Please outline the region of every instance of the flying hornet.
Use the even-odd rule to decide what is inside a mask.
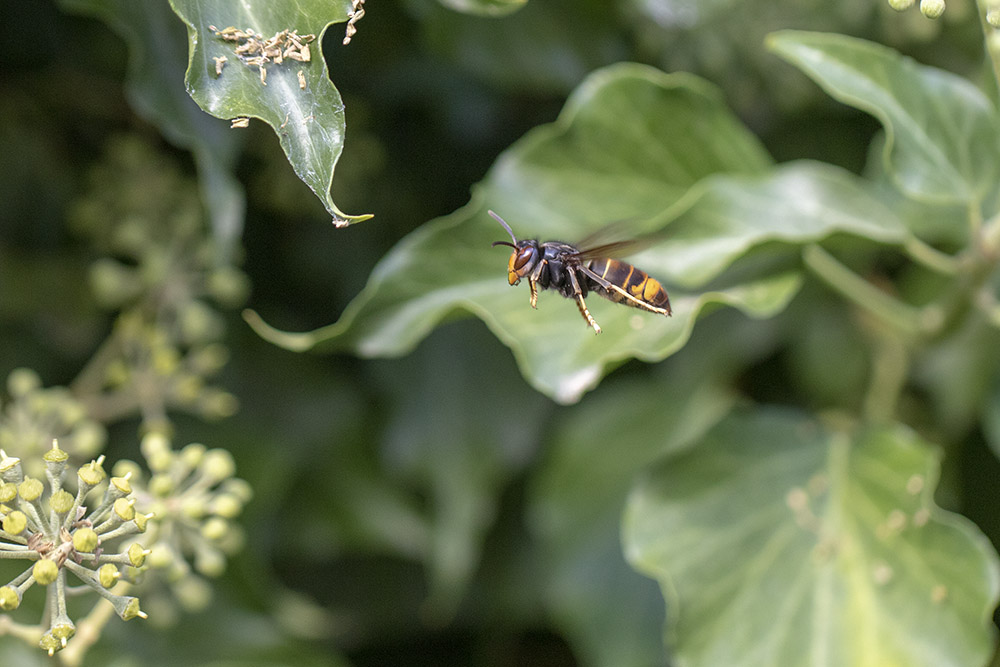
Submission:
[[[585,240],[582,247],[557,241],[518,240],[509,225],[496,213],[489,209],[488,213],[509,233],[512,242],[496,241],[491,246],[505,245],[514,248],[508,263],[508,281],[513,287],[526,277],[530,288],[530,306],[537,308],[538,289],[555,289],[564,296],[575,300],[581,314],[596,334],[602,331],[587,307],[585,297],[592,291],[614,302],[667,316],[672,315],[668,294],[657,280],[630,264],[612,258],[635,248],[638,241],[623,241],[588,247]]]

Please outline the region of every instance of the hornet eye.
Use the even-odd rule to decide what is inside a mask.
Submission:
[[[534,248],[529,246],[521,249],[517,252],[513,262],[513,267],[518,270],[522,269],[535,256],[536,252]]]

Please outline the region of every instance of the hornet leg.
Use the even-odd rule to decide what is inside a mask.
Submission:
[[[537,309],[537,300],[538,294],[537,283],[546,264],[547,264],[547,260],[541,260],[528,278],[530,291],[530,304],[532,308]]]
[[[592,316],[587,307],[584,299],[582,293],[575,270],[571,269],[567,271],[580,312],[590,327],[594,328],[595,334],[599,334],[602,330]]]

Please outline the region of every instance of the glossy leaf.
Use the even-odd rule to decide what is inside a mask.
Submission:
[[[733,305],[758,318],[779,312],[799,287],[799,271],[785,267],[708,289],[704,286],[755,245],[769,241],[812,242],[840,230],[882,241],[902,240],[906,233],[890,209],[881,206],[858,179],[837,168],[802,162],[767,173],[768,161],[754,138],[731,117],[710,87],[693,77],[666,75],[646,67],[625,64],[596,72],[572,97],[559,121],[530,133],[499,158],[470,207],[425,225],[398,244],[374,271],[368,285],[336,324],[305,334],[286,334],[269,327],[251,314],[250,321],[264,337],[292,349],[308,349],[319,344],[371,356],[404,354],[446,315],[459,308],[475,313],[513,350],[530,384],[559,401],[571,402],[596,385],[608,367],[632,357],[654,362],[683,347],[701,310],[716,304]],[[503,228],[485,214],[486,201],[504,216],[519,236],[576,240],[611,220],[632,219],[638,231],[664,230],[668,239],[655,249],[634,258],[635,264],[655,277],[665,278],[675,313],[670,319],[590,297],[588,305],[605,332],[596,337],[588,331],[573,302],[551,292],[541,294],[537,312],[528,307],[528,289],[510,289],[504,273],[509,249],[489,247],[492,241],[505,239]]]
[[[191,150],[196,160],[203,199],[210,216],[215,237],[228,254],[242,233],[245,203],[243,189],[232,173],[241,141],[239,135],[230,131],[225,123],[207,116],[186,92],[183,82],[187,58],[186,38],[183,26],[164,1],[138,3],[127,0],[60,0],[60,5],[67,10],[97,15],[128,42],[130,53],[127,87],[129,101],[138,113],[156,125],[174,145]]]
[[[983,665],[994,649],[991,615],[1000,591],[997,555],[985,537],[966,518],[941,510],[932,502],[939,471],[938,452],[905,428],[889,426],[851,432],[828,430],[794,413],[759,409],[725,419],[692,450],[666,461],[634,490],[626,515],[625,542],[632,565],[660,581],[669,611],[667,641],[678,664],[735,666],[801,664],[858,667],[892,665],[940,667]]]
[[[351,3],[347,0],[328,2],[309,0],[293,3],[275,3],[262,0],[248,0],[237,3],[220,0],[171,0],[172,7],[188,26],[190,53],[185,81],[189,93],[202,109],[219,118],[251,117],[263,120],[273,128],[295,172],[321,200],[337,226],[342,226],[372,217],[368,215],[353,216],[342,213],[333,202],[330,191],[335,166],[343,148],[346,124],[342,98],[330,80],[328,69],[321,50],[322,36],[330,24],[348,20]],[[230,27],[253,32],[265,41],[284,30],[297,31],[298,36],[313,35],[316,39],[308,44],[310,57],[307,62],[286,57],[279,63],[276,59],[263,65],[267,80],[261,81],[261,66],[249,65],[236,52],[237,42],[225,40],[215,33]],[[227,59],[218,74],[216,57]]]
[[[1000,162],[995,158],[1000,150],[1000,121],[995,108],[983,93],[965,79],[941,70],[923,66],[887,47],[842,35],[791,31],[772,34],[768,43],[775,52],[804,71],[836,99],[872,114],[886,127],[884,154],[888,170],[899,187],[914,197],[936,202],[975,205],[995,199],[1000,181]]]
[[[621,514],[629,490],[644,467],[698,438],[732,407],[733,397],[720,383],[713,359],[685,350],[686,364],[670,364],[642,377],[610,382],[608,389],[588,396],[577,406],[559,413],[554,421],[549,454],[543,460],[530,496],[530,527],[545,560],[545,601],[550,615],[570,641],[582,664],[616,667],[663,664],[662,628],[664,620],[662,599],[654,583],[628,567],[621,549]],[[732,365],[734,345],[725,344],[722,337],[714,337],[708,346],[692,341],[692,347],[712,347],[720,364]]]
[[[835,231],[844,232],[885,243],[900,243],[909,235],[897,214],[872,193],[868,184],[840,168],[816,162],[801,161],[786,164],[760,177],[720,175],[708,179],[696,188],[691,197],[694,203],[669,226],[669,239],[652,251],[641,256],[655,266],[662,266],[661,273],[673,283],[696,287],[715,278],[734,261],[754,246],[764,242],[776,240],[799,243],[820,239]]]

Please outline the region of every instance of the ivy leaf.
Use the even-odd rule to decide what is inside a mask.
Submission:
[[[886,139],[883,155],[889,172],[899,187],[913,197],[938,203],[995,204],[1000,180],[1000,162],[995,158],[1000,150],[1000,120],[993,105],[983,93],[966,80],[938,69],[923,66],[887,47],[843,35],[792,31],[783,31],[770,35],[768,42],[770,49],[804,71],[834,98],[874,115],[886,128]]]
[[[275,3],[264,0],[247,0],[237,3],[220,0],[171,0],[172,7],[187,25],[190,50],[185,80],[189,94],[204,111],[221,118],[253,117],[263,120],[273,128],[295,172],[321,200],[338,227],[367,219],[372,215],[346,215],[333,202],[330,191],[335,166],[343,148],[345,129],[344,105],[339,93],[329,79],[327,66],[321,51],[323,33],[331,23],[348,21],[351,4],[348,0],[325,1],[308,0],[292,3]],[[315,39],[307,44],[309,57],[307,62],[285,55],[280,63],[274,58],[261,65],[249,64],[235,52],[241,41],[229,41],[215,33],[231,27],[246,32],[252,31],[263,42],[284,31],[296,31],[299,38],[312,34]],[[217,58],[223,58],[222,71],[217,73]],[[293,49],[300,59],[306,50]],[[283,49],[290,45],[290,41],[282,41]],[[262,68],[266,73],[266,81],[261,79]]]
[[[454,10],[471,14],[487,16],[501,16],[509,14],[519,9],[527,4],[527,0],[439,0],[442,5]]]
[[[755,317],[768,317],[782,310],[802,280],[797,266],[781,266],[723,281],[720,273],[755,246],[775,239],[798,243],[815,241],[835,231],[848,231],[881,241],[904,238],[904,229],[891,212],[866,192],[861,181],[840,169],[809,163],[794,163],[773,172],[756,139],[727,112],[714,89],[690,75],[668,75],[640,65],[619,65],[596,72],[576,91],[558,121],[531,132],[500,157],[468,207],[422,227],[398,244],[376,268],[367,286],[336,324],[304,334],[286,334],[267,326],[252,312],[247,318],[262,336],[286,348],[303,350],[322,344],[325,349],[350,350],[367,357],[405,354],[446,315],[461,308],[481,317],[513,352],[532,386],[562,402],[572,402],[597,384],[608,368],[631,357],[656,362],[685,345],[700,311],[718,304],[732,305]],[[519,236],[575,241],[612,220],[633,219],[641,232],[663,230],[672,235],[658,250],[635,257],[635,264],[655,277],[666,278],[675,314],[669,319],[592,297],[587,303],[604,332],[596,337],[587,329],[573,301],[551,292],[541,294],[537,312],[528,307],[527,289],[510,289],[504,276],[508,250],[489,247],[492,241],[505,239],[505,233],[486,213],[486,202],[503,214]]]
[[[669,226],[669,239],[641,256],[654,266],[662,266],[662,275],[673,283],[695,287],[715,278],[729,265],[756,245],[773,240],[802,243],[820,239],[836,231],[849,233],[883,243],[902,243],[908,236],[907,229],[894,210],[882,203],[869,184],[840,168],[817,162],[799,161],[783,165],[764,175],[752,177],[723,174],[707,179],[692,191],[693,204]]]
[[[685,350],[684,362],[658,366],[654,372],[613,382],[613,390],[587,395],[578,406],[559,412],[554,420],[549,452],[538,471],[529,500],[529,525],[543,557],[546,605],[550,616],[571,642],[583,665],[651,665],[664,663],[662,639],[663,605],[655,584],[629,567],[621,550],[621,513],[635,477],[654,461],[700,437],[730,409],[734,396],[720,384],[715,360],[733,367],[735,343],[722,337],[713,337],[708,345],[700,345],[706,338],[700,337],[691,343],[699,351]],[[704,356],[705,347],[720,353],[714,357]]]
[[[511,360],[500,353],[499,346],[480,325],[467,324],[442,328],[405,359],[376,365],[385,393],[382,400],[393,407],[385,421],[381,457],[386,468],[412,484],[425,505],[430,530],[425,551],[420,555],[426,562],[429,592],[423,608],[425,618],[443,622],[454,614],[479,563],[484,540],[497,515],[504,486],[532,459],[543,418],[551,412],[551,404],[525,391]],[[415,379],[401,384],[400,377]],[[368,512],[358,518],[363,524]]]
[[[976,527],[964,517],[941,510],[932,502],[939,471],[939,452],[901,426],[874,427],[849,434],[825,429],[798,414],[761,408],[726,418],[693,449],[667,460],[633,491],[626,514],[625,543],[631,564],[659,581],[670,611],[667,640],[679,665],[798,665],[808,655],[812,664],[863,666],[893,664],[936,667],[984,665],[994,648],[991,618],[1000,590],[997,554]]]
[[[183,27],[166,2],[135,3],[128,0],[59,0],[65,10],[97,15],[128,42],[130,53],[127,87],[129,101],[137,113],[156,125],[173,144],[192,151],[196,160],[203,199],[210,216],[215,237],[225,252],[231,252],[242,232],[245,203],[243,189],[232,173],[240,145],[240,137],[218,120],[206,116],[190,98],[182,83],[187,54]]]

